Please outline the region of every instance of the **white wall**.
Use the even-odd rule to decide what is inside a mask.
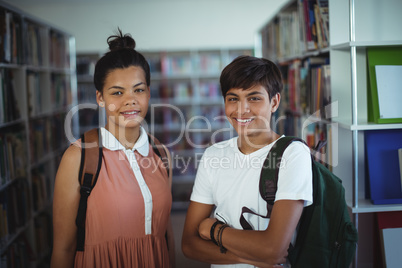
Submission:
[[[106,51],[106,39],[119,26],[123,32],[130,32],[136,41],[138,50],[174,50],[185,49],[254,47],[254,39],[257,32],[287,0],[152,0],[121,0],[117,1],[93,0],[51,0],[4,0],[15,6],[74,35],[76,39],[77,52]]]

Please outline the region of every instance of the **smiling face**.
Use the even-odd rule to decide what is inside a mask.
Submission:
[[[130,127],[138,128],[145,117],[148,109],[148,105],[150,97],[150,89],[146,82],[144,71],[139,67],[135,66],[131,66],[123,69],[116,69],[110,72],[106,77],[102,93],[97,90],[97,101],[100,106],[106,109],[107,122],[106,127],[109,131],[118,128],[125,128]]]
[[[272,113],[275,112],[279,105],[281,95],[277,94],[270,100],[267,90],[262,85],[257,85],[245,90],[237,88],[230,89],[226,94],[225,99],[225,113],[228,119],[238,134],[240,139],[247,138],[270,137],[272,134],[270,127],[270,122]]]

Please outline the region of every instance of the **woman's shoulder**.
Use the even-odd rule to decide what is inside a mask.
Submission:
[[[80,163],[81,159],[81,143],[78,143],[74,142],[66,149],[63,155],[62,161],[72,163]]]

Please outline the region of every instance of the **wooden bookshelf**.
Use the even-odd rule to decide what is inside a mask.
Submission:
[[[74,37],[0,0],[0,132],[0,261],[0,267],[47,267],[49,263],[52,241],[51,207],[55,174],[62,154],[68,144],[64,127],[65,117],[76,103],[75,43]],[[70,133],[78,133],[78,126],[73,117]]]
[[[147,117],[144,124],[145,128],[167,146],[171,152],[173,161],[173,209],[185,209],[188,204],[195,176],[197,165],[205,148],[211,144],[232,137],[234,133],[224,116],[223,105],[223,99],[220,92],[219,79],[221,70],[236,57],[240,55],[253,55],[251,48],[242,49],[224,49],[169,51],[141,51],[150,64],[151,74],[151,99]],[[93,83],[93,67],[100,54],[95,52],[86,54],[79,54],[77,58],[78,69],[83,72],[78,72],[78,95],[81,96],[79,104],[88,104],[95,103],[95,89]],[[82,131],[102,124],[102,115],[97,114],[97,110],[92,110],[92,114],[88,111],[84,111],[81,116],[80,129]],[[224,128],[227,131],[219,131]]]

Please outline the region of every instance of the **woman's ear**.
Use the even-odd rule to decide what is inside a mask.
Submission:
[[[277,93],[276,95],[272,97],[271,102],[271,113],[277,112],[276,111],[278,108],[280,103],[281,97],[280,93]]]
[[[105,105],[102,94],[100,91],[96,90],[96,100],[98,104],[100,107],[104,107]]]

